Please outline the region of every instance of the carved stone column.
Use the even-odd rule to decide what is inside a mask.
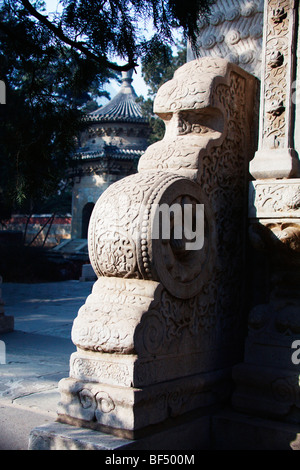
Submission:
[[[114,183],[99,198],[92,215],[89,231],[89,252],[92,265],[98,277],[91,294],[79,311],[73,325],[72,338],[78,349],[70,359],[70,377],[60,381],[61,400],[58,411],[59,421],[105,431],[135,439],[156,425],[197,410],[217,406],[229,397],[232,366],[241,360],[244,322],[244,243],[246,212],[248,164],[253,154],[251,132],[256,86],[256,79],[240,68],[222,59],[207,58],[190,62],[176,71],[173,79],[162,86],[157,95],[154,111],[165,120],[166,132],[163,140],[150,146],[140,160],[139,172]],[[169,238],[152,237],[156,207],[171,207],[175,204],[183,209],[187,205],[204,204],[204,246],[196,250],[187,250],[185,240],[175,237],[175,220],[167,213],[171,229]]]
[[[237,386],[233,398],[234,408],[241,411],[292,422],[299,423],[300,410],[299,391],[299,365],[294,342],[300,340],[300,278],[299,274],[300,262],[300,179],[274,180],[265,181],[259,180],[252,183],[250,187],[249,209],[250,223],[250,240],[253,245],[251,269],[253,296],[251,309],[248,322],[248,336],[246,342],[244,363],[234,367],[234,377]]]
[[[250,310],[244,362],[234,368],[233,372],[236,388],[233,398],[233,405],[236,410],[287,422],[300,423],[299,376],[299,362],[295,348],[300,340],[300,179],[290,177],[296,175],[297,157],[293,149],[293,132],[300,132],[294,125],[290,87],[293,67],[296,56],[295,42],[291,42],[296,35],[295,24],[298,24],[299,12],[295,2],[284,1],[276,2],[269,0],[266,4],[266,14],[267,22],[264,40],[266,44],[266,54],[265,99],[262,103],[264,114],[260,124],[261,142],[260,150],[250,166],[251,175],[260,178],[250,182],[249,203],[249,223],[251,250],[249,261]],[[273,99],[273,108],[267,108],[268,102]]]
[[[297,25],[298,17],[297,6],[298,2],[294,0],[267,0],[265,4],[264,21],[264,33],[262,57],[261,91],[259,137],[259,147],[253,160],[250,164],[250,172],[254,178],[286,178],[300,176],[299,158],[294,145],[294,128],[296,61],[295,47],[297,36]]]

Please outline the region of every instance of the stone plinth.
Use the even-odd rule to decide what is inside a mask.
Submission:
[[[193,416],[193,418],[180,423],[174,423],[165,429],[156,429],[156,431],[146,437],[136,440],[132,440],[93,430],[57,422],[35,428],[30,434],[29,443],[29,450],[94,450],[109,451],[111,456],[114,451],[118,455],[118,451],[155,450],[198,450],[202,449],[206,450],[210,448],[210,419],[206,416]]]

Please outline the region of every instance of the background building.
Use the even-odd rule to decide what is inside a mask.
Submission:
[[[138,160],[147,147],[147,139],[149,132],[148,119],[143,117],[140,106],[136,101],[137,96],[132,85],[132,71],[122,73],[122,85],[117,95],[106,105],[87,115],[85,120],[90,124],[81,136],[80,147],[76,157],[80,162],[74,175],[74,181],[72,207],[72,239],[78,238],[87,239],[88,223],[93,207],[99,197],[111,183],[136,172]]]
[[[111,183],[136,172],[139,159],[146,149],[150,129],[147,118],[143,116],[140,106],[136,101],[137,95],[132,85],[132,71],[122,73],[122,85],[116,96],[106,105],[86,115],[85,119],[88,125],[85,131],[81,134],[78,152],[75,157],[79,162],[72,174],[73,180],[71,240],[66,240],[56,247],[54,251],[67,254],[76,254],[88,258],[87,238],[89,221],[94,206],[100,196],[108,187]]]

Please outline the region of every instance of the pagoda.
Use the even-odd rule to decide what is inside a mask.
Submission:
[[[148,120],[142,113],[141,107],[136,101],[137,95],[132,85],[132,70],[122,73],[122,84],[119,91],[109,103],[87,114],[84,119],[87,124],[85,131],[80,135],[79,144],[75,157],[77,164],[71,175],[73,180],[72,203],[72,218],[71,239],[63,242],[53,249],[57,252],[72,256],[88,257],[87,238],[89,220],[96,201],[109,185],[120,179],[136,172],[139,159],[148,146],[148,138],[150,131]]]
[[[140,106],[136,101],[137,95],[132,85],[132,70],[122,73],[122,85],[116,96],[106,105],[86,115],[85,120],[88,124],[86,130],[81,134],[78,151],[75,158],[79,160],[74,180],[72,208],[72,238],[86,239],[89,219],[94,205],[103,191],[112,183],[137,171],[138,160],[147,148],[147,140],[150,131],[148,121],[143,115]]]

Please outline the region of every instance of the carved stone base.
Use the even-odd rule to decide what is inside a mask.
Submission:
[[[285,149],[281,150],[268,149],[257,151],[254,158],[250,163],[250,173],[255,179],[264,178],[285,178],[300,177],[300,164],[298,156],[294,149]]]
[[[230,395],[231,367],[242,360],[244,321],[244,303],[246,185],[248,162],[253,155],[252,134],[253,110],[256,93],[256,80],[240,68],[222,59],[208,58],[186,64],[176,72],[173,79],[162,87],[156,97],[154,111],[166,121],[166,133],[162,141],[149,147],[140,160],[138,173],[122,179],[110,186],[97,201],[90,220],[88,241],[90,261],[98,279],[73,324],[72,339],[78,350],[71,358],[70,377],[60,382],[61,398],[58,413],[61,421],[136,438],[153,426],[166,424],[170,419],[223,403]],[[204,208],[203,218],[199,216],[199,207]]]
[[[100,277],[94,285],[92,292],[80,310],[73,324],[72,339],[78,350],[70,358],[70,377],[60,382],[61,400],[58,411],[60,421],[113,433],[120,433],[130,438],[134,438],[150,426],[204,407],[220,404],[230,396],[231,366],[237,354],[238,342],[215,344],[215,338],[206,334],[212,325],[204,320],[202,314],[209,306],[206,295],[200,295],[188,300],[175,298],[164,289],[161,283],[153,281]]]
[[[273,368],[269,367],[260,367],[256,365],[246,364],[240,364],[234,368],[233,372],[234,378],[238,384],[232,399],[232,402],[235,410],[269,418],[298,423],[300,414],[299,383],[299,371],[289,371],[285,369],[276,368],[275,363]]]
[[[109,433],[130,439],[136,439],[152,431],[152,426],[164,422],[170,418],[175,418],[204,407],[207,409],[228,399],[230,390],[229,384],[230,380],[229,371],[216,371],[211,373],[160,383],[156,385],[140,388],[124,387],[108,385],[103,383],[85,382],[70,378],[60,381],[59,386],[61,394],[61,400],[58,406],[58,421],[77,426],[88,427],[92,429]]]
[[[159,429],[146,437],[136,440],[132,440],[81,427],[77,427],[62,423],[57,422],[38,427],[32,430],[30,434],[29,445],[29,450],[98,450],[102,451],[157,450],[205,450],[210,448],[210,417],[206,415],[195,416],[193,413],[193,416],[186,420],[176,421],[166,429]]]

